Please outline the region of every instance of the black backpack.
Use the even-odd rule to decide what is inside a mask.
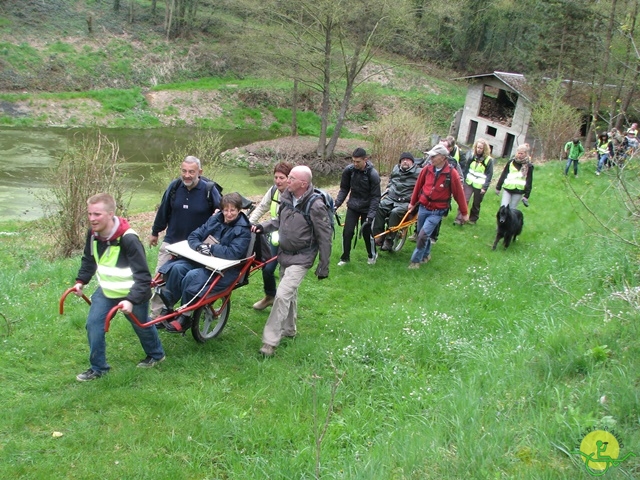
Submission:
[[[205,182],[207,194],[207,200],[212,212],[216,209],[214,202],[213,196],[211,193],[214,187],[215,187],[219,194],[222,195],[223,187],[211,180],[201,175],[200,180]],[[175,198],[176,192],[182,180],[180,179],[174,179],[170,184],[168,188],[169,190],[169,202],[172,203]]]

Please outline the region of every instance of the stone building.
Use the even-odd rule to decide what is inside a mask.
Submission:
[[[534,140],[529,131],[529,126],[531,114],[531,97],[526,94],[526,81],[524,75],[496,71],[489,74],[477,75],[459,78],[468,80],[469,84],[465,104],[460,119],[456,121],[457,131],[454,135],[460,144],[471,146],[478,136],[486,139],[492,148],[494,157],[511,157],[515,152],[516,147],[524,143],[534,144]]]

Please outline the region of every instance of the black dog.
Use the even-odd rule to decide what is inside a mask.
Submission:
[[[497,220],[497,234],[492,249],[495,250],[500,239],[504,237],[504,249],[508,248],[511,242],[516,240],[516,237],[521,234],[524,222],[523,221],[523,215],[521,211],[516,209],[512,209],[508,206],[501,206],[496,216]]]

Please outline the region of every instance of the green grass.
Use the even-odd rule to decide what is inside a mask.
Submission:
[[[583,466],[560,450],[572,451],[590,426],[613,427],[628,452],[640,453],[638,382],[640,368],[637,311],[612,294],[638,287],[638,251],[602,234],[567,187],[558,162],[536,168],[534,186],[522,236],[509,249],[492,251],[498,196],[487,194],[478,225],[453,228],[451,214],[445,221],[430,264],[414,272],[407,269],[413,243],[394,255],[383,252],[375,266],[368,266],[361,238],[347,267],[336,267],[341,250],[340,229],[334,242],[330,278],[319,283],[310,273],[300,288],[298,338],[284,341],[273,359],[259,358],[260,335],[268,313],[252,311],[251,304],[263,295],[261,278],[254,274],[250,284],[233,292],[230,322],[219,338],[200,346],[190,337],[162,335],[168,360],[149,372],[134,367],[143,354],[124,317],[116,317],[107,336],[111,372],[106,378],[82,385],[73,378],[88,366],[84,323],[88,307],[75,297],[67,299],[64,317],[57,314],[58,297],[74,280],[80,259],[48,260],[38,239],[42,232],[37,222],[1,224],[0,239],[3,268],[0,307],[0,400],[4,407],[0,420],[0,478],[213,478],[315,478],[315,441],[326,417],[335,368],[345,377],[338,386],[321,451],[321,478],[372,479],[549,478],[589,478]],[[602,212],[625,237],[638,227],[616,201],[610,175],[591,177],[594,166],[583,162],[580,180],[569,179],[579,195]],[[640,472],[638,456],[610,469],[606,478],[636,478]],[[153,267],[157,250],[149,250],[148,257]]]

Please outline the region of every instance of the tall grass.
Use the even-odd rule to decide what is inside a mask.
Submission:
[[[451,215],[446,219],[431,262],[417,271],[407,270],[413,243],[395,255],[382,252],[376,266],[369,265],[360,239],[347,266],[336,268],[341,251],[339,235],[334,242],[330,278],[320,283],[310,274],[299,291],[299,337],[284,341],[273,359],[262,359],[257,353],[268,312],[255,312],[250,305],[263,294],[259,275],[233,293],[230,322],[219,338],[200,346],[189,337],[162,335],[168,360],[150,372],[134,367],[143,354],[124,317],[117,316],[107,337],[111,371],[106,378],[82,385],[73,377],[88,366],[84,323],[88,307],[75,297],[67,301],[64,317],[57,316],[57,298],[74,280],[79,258],[51,262],[43,259],[40,224],[25,224],[16,235],[0,235],[0,254],[3,259],[0,311],[12,325],[10,335],[0,322],[0,397],[4,413],[0,418],[0,477],[5,478],[162,478],[295,479],[306,478],[385,479],[588,478],[581,463],[569,455],[589,427],[606,425],[616,430],[627,452],[640,453],[638,374],[640,367],[637,310],[614,293],[639,287],[637,250],[603,236],[566,185],[559,161],[536,167],[534,186],[522,236],[506,250],[491,251],[499,197],[486,195],[478,225],[453,228]],[[582,198],[616,219],[618,231],[629,233],[638,226],[617,202],[610,174],[590,177],[595,165],[590,161],[572,185]],[[640,457],[630,458],[607,473],[608,478],[636,478],[640,473]],[[317,427],[330,411],[330,418],[316,463]],[[336,372],[345,376],[333,395]],[[0,231],[17,229],[13,223]]]

